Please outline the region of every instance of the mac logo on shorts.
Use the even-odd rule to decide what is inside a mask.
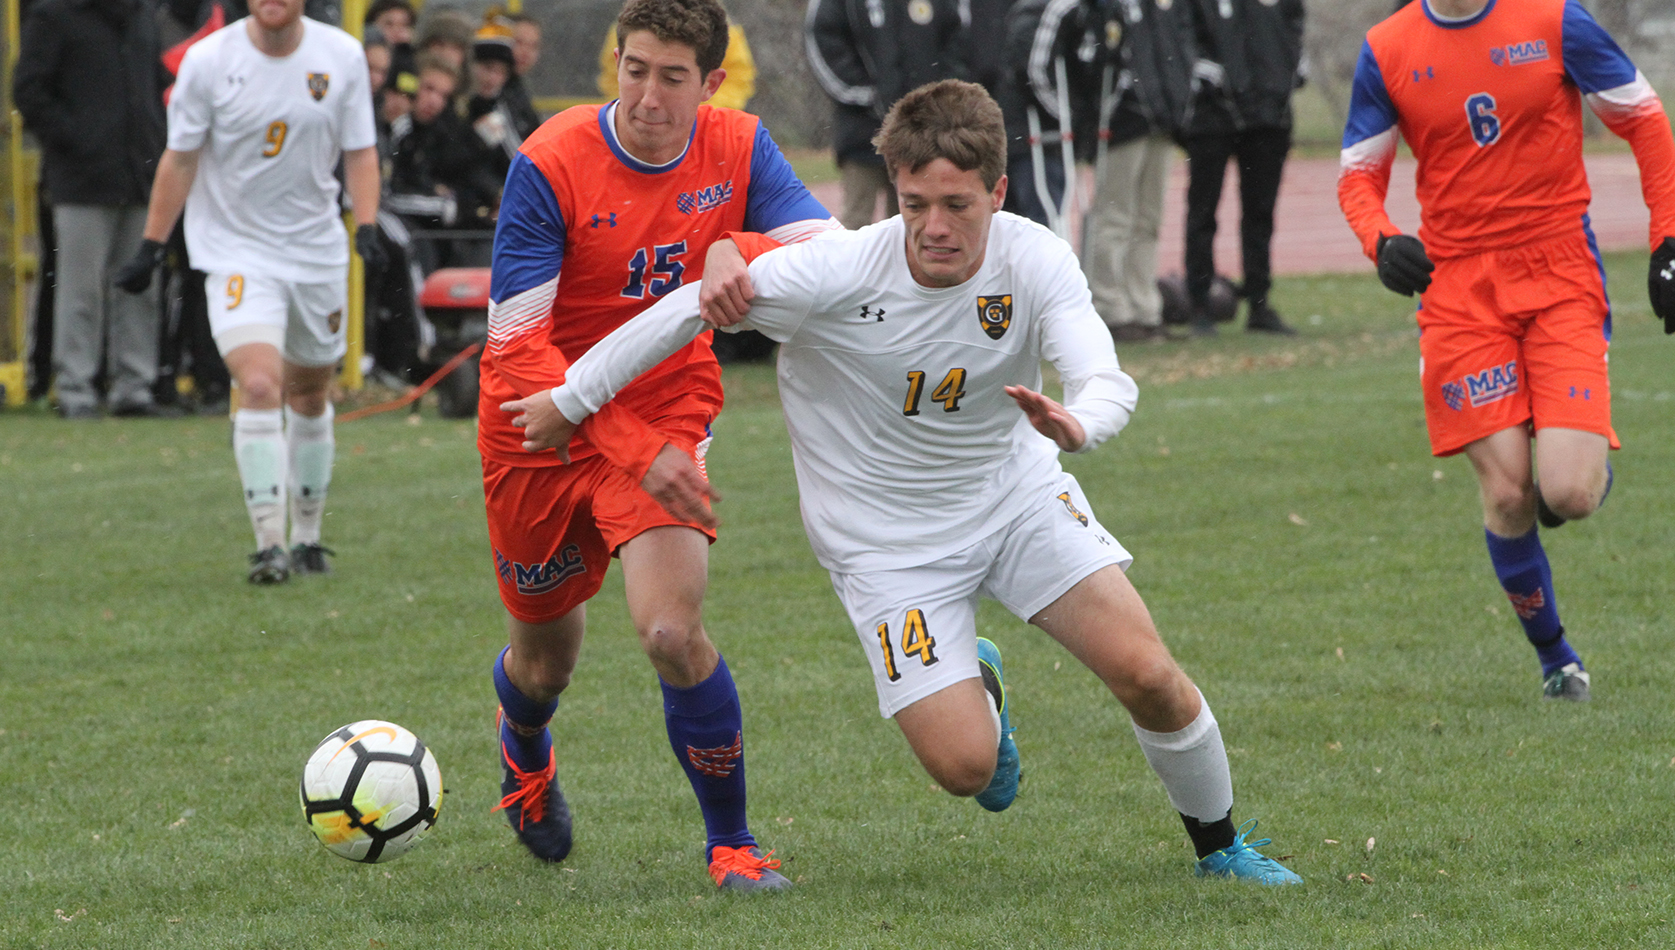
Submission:
[[[322,100],[328,91],[329,83],[329,74],[323,73],[307,73],[307,85],[312,98],[316,101]]]
[[[991,339],[998,340],[1004,335],[1009,327],[1012,314],[1012,294],[996,296],[977,296],[977,302],[979,325]]]
[[[577,544],[568,544],[544,563],[529,565],[509,560],[497,548],[494,552],[497,573],[503,581],[514,586],[520,595],[537,595],[550,592],[572,576],[586,572],[586,567]]]
[[[1500,365],[1467,374],[1462,379],[1442,384],[1441,393],[1443,400],[1452,409],[1461,411],[1468,402],[1471,407],[1476,408],[1495,402],[1519,392],[1519,382],[1517,362],[1513,360]]]
[[[342,325],[342,310],[338,309],[329,314],[327,318],[327,323],[329,331],[334,334],[338,332]]]

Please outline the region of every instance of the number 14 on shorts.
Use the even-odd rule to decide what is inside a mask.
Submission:
[[[917,656],[924,666],[930,666],[939,661],[934,652],[935,640],[929,631],[922,610],[912,609],[907,612],[900,636],[900,648],[904,660]],[[888,622],[878,624],[877,632],[886,671],[890,682],[899,681],[900,675]]]

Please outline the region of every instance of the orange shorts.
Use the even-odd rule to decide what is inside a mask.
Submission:
[[[560,618],[598,593],[611,558],[623,544],[651,528],[676,525],[694,528],[714,540],[714,532],[668,515],[627,472],[594,455],[571,464],[537,467],[513,467],[484,458],[483,464],[488,526],[500,596],[509,613],[527,623],[542,623]],[[669,441],[691,454],[702,472],[708,435],[693,439],[684,434],[670,436]]]
[[[1513,248],[1439,261],[1418,313],[1425,413],[1434,456],[1456,455],[1473,441],[1515,426],[1574,429],[1602,434],[1614,449],[1620,446],[1611,425],[1608,368],[1609,305],[1605,293],[1602,267],[1589,232],[1579,229],[1576,233]]]

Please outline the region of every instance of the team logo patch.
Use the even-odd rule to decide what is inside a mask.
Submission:
[[[991,339],[998,340],[1004,335],[1009,327],[1012,314],[1012,294],[996,296],[977,296],[978,319],[983,330]]]
[[[742,733],[736,733],[735,739],[730,745],[704,749],[699,749],[689,745],[686,748],[687,757],[694,769],[705,775],[721,778],[728,777],[736,767],[742,755]]]
[[[1544,592],[1539,588],[1527,595],[1522,595],[1508,592],[1508,598],[1513,608],[1520,618],[1527,620],[1535,617],[1545,606]]]
[[[1549,55],[1546,40],[1534,40],[1517,43],[1508,44],[1505,48],[1507,62],[1514,66],[1549,60]]]
[[[1441,386],[1441,396],[1450,409],[1461,410],[1468,403],[1474,409],[1500,400],[1519,392],[1520,386],[1516,360],[1469,374],[1458,380],[1445,383]]]
[[[933,5],[927,0],[911,0],[907,9],[909,17],[914,24],[921,26],[928,25],[932,20],[934,13]]]
[[[327,322],[328,328],[331,333],[336,334],[340,329],[342,325],[342,309],[336,309],[327,316]]]
[[[677,196],[676,203],[677,210],[686,215],[705,212],[729,203],[733,196],[733,182],[727,181],[691,192],[684,192]]]
[[[508,559],[497,548],[494,552],[496,571],[503,582],[513,586],[520,595],[533,596],[547,593],[555,589],[570,577],[587,572],[578,544],[568,544],[545,562],[528,565]]]
[[[1504,65],[1506,57],[1504,48],[1498,46],[1491,49],[1489,54],[1492,64],[1496,66]]]
[[[314,101],[321,101],[327,93],[329,86],[329,74],[323,73],[307,73],[307,87]]]
[[[1089,526],[1089,518],[1077,508],[1067,491],[1056,496],[1065,506],[1069,514],[1075,518],[1081,525],[1085,527]]]

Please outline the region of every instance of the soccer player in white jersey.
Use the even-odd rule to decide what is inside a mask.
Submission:
[[[1195,844],[1198,874],[1280,884],[1301,882],[1299,876],[1255,850],[1254,821],[1235,828],[1231,779],[1221,734],[1207,703],[1161,642],[1144,605],[1123,572],[1132,558],[1099,523],[1074,477],[1061,470],[1058,451],[1086,452],[1122,429],[1136,403],[1137,386],[1119,367],[1109,333],[1092,308],[1088,286],[1068,245],[1029,220],[1003,212],[1005,140],[1000,110],[979,86],[952,80],[921,87],[895,104],[876,140],[897,189],[902,215],[879,224],[778,249],[760,235],[733,236],[751,262],[749,290],[725,314],[780,341],[779,380],[808,537],[856,628],[873,670],[882,715],[894,718],[924,767],[943,788],[998,812],[1011,804],[1020,774],[998,649],[974,633],[977,598],[988,595],[1062,644],[1101,679],[1130,713],[1137,738]],[[570,367],[565,385],[503,405],[524,428],[530,452],[565,445],[576,426],[623,385],[703,330],[696,289],[683,287],[611,334]],[[1053,363],[1064,380],[1065,405],[1041,394],[1043,358]],[[694,493],[674,506],[704,512],[708,500]]]
[[[195,267],[206,271],[211,329],[240,393],[232,441],[257,545],[248,576],[251,583],[283,583],[291,573],[328,573],[320,527],[334,458],[333,409],[326,392],[346,348],[343,315],[347,302],[348,245],[339,215],[339,186],[333,174],[340,155],[356,224],[355,245],[372,271],[384,260],[374,229],[380,186],[368,68],[359,42],[335,27],[302,17],[303,0],[253,0],[250,15],[192,45],[182,62],[168,110],[168,143],[157,170],[141,250],[117,277],[131,292],[145,288],[162,257],[164,241],[185,208],[187,245]],[[289,506],[290,548],[283,546]]]

